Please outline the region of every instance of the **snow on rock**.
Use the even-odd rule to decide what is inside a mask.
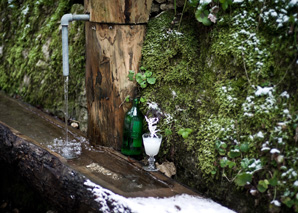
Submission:
[[[281,204],[278,200],[274,200],[270,202],[273,204],[274,204],[274,205],[279,207],[280,205],[281,207]]]
[[[148,213],[156,212],[161,213],[165,213],[169,212],[170,213],[174,212],[189,213],[230,213],[235,212],[227,208],[220,205],[209,199],[187,195],[183,194],[185,195],[180,195],[168,198],[160,198],[162,199],[154,198],[130,198],[128,203],[131,208],[133,212]]]
[[[285,91],[279,96],[289,98],[289,93],[288,95],[287,91]]]
[[[256,96],[267,95],[272,95],[272,93],[273,87],[265,87],[263,88],[259,86],[257,86],[257,91],[255,93]]]
[[[260,130],[255,136],[259,138],[264,138],[264,136],[262,132]]]
[[[200,0],[200,4],[208,4],[212,2],[212,0]]]
[[[111,210],[108,204],[112,204],[114,208],[112,212],[119,212],[148,213],[156,212],[161,213],[170,213],[174,212],[189,213],[233,213],[235,212],[215,202],[210,199],[203,198],[198,196],[193,196],[184,194],[171,197],[167,198],[156,198],[152,197],[146,198],[139,197],[135,198],[126,198],[116,194],[94,183],[87,179],[83,185],[90,188],[88,190],[92,191],[95,197],[95,201],[100,202],[102,206],[100,211],[105,212],[111,212]]]
[[[289,2],[289,6],[292,7],[298,4],[298,0],[292,0]]]
[[[151,109],[159,110],[158,104],[154,102],[148,102],[150,103],[146,103],[148,104],[148,108]]]
[[[270,150],[270,153],[273,154],[279,154],[280,152],[278,149],[274,148]]]

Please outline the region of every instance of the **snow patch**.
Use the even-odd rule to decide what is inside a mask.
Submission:
[[[265,87],[263,88],[259,86],[257,86],[257,91],[255,93],[256,96],[267,95],[272,95],[273,87]]]
[[[262,132],[260,130],[255,136],[259,138],[264,138],[264,136]]]
[[[274,148],[272,149],[271,149],[270,153],[273,154],[279,154],[280,152],[278,149]]]
[[[281,205],[281,204],[278,200],[274,200],[270,202],[272,203],[270,204],[274,204],[276,206],[280,207]]]
[[[163,213],[173,212],[190,213],[194,212],[199,213],[233,213],[235,212],[215,202],[210,199],[206,199],[198,196],[193,196],[184,194],[171,197],[167,198],[155,198],[151,197],[145,198],[141,197],[133,198],[125,198],[110,191],[94,183],[89,180],[86,180],[84,185],[91,188],[87,189],[93,193],[96,201],[101,203],[102,207],[99,211],[105,212],[109,212],[109,208],[107,204],[107,200],[113,201],[114,211],[119,212],[126,212],[124,208],[129,208],[132,212],[137,213],[150,213],[154,212]]]
[[[289,98],[289,95],[287,91],[285,91],[279,96]]]

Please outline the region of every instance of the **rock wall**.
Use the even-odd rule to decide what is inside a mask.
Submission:
[[[298,121],[297,82],[298,65],[297,54],[297,5],[289,1],[285,2],[281,1],[262,3],[251,1],[237,1],[226,7],[221,3],[206,1],[197,8],[188,5],[183,14],[182,22],[173,12],[167,12],[152,18],[148,26],[143,51],[142,69],[153,73],[156,83],[141,90],[142,97],[146,100],[142,109],[144,114],[148,112],[161,115],[159,126],[164,137],[158,161],[168,160],[174,162],[177,167],[176,179],[219,201],[240,212],[263,212],[298,211],[297,176],[298,166],[296,162],[297,156]],[[214,10],[215,22],[205,20]]]
[[[60,21],[62,16],[67,13],[83,13],[83,5],[77,4],[72,4],[71,1],[53,1],[49,0],[27,1],[8,0],[10,1],[1,1],[0,6],[1,15],[0,34],[0,89],[17,98],[21,98],[25,101],[42,109],[47,112],[62,118],[64,117],[63,98],[62,54]],[[69,85],[69,114],[72,120],[80,120],[81,131],[86,131],[86,124],[87,114],[85,92],[85,43],[84,22],[72,22],[69,27],[70,80]]]

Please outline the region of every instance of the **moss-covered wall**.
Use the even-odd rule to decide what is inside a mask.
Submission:
[[[22,98],[25,101],[41,108],[48,112],[63,118],[63,87],[61,33],[60,20],[63,15],[67,13],[83,13],[83,5],[77,4],[72,4],[72,1],[60,0],[61,1],[47,0],[40,0],[34,1],[24,0],[20,1],[14,0],[1,1],[0,8],[1,13],[0,32],[0,89],[13,96]],[[83,118],[87,119],[86,102],[84,99],[85,85],[85,43],[84,22],[72,22],[69,27],[70,78],[69,89],[69,113],[72,119],[81,121],[81,129],[86,131],[86,123]]]
[[[177,167],[176,179],[241,212],[298,211],[298,141],[298,108],[297,91],[298,74],[297,43],[297,5],[289,1],[261,2],[254,1],[236,1],[225,11],[221,9],[217,15],[217,23],[207,27],[197,22],[191,9],[184,11],[182,23],[179,17],[174,18],[174,12],[163,13],[150,21],[143,49],[142,67],[152,72],[157,82],[141,90],[142,95],[147,101],[143,106],[143,111],[155,108],[164,115],[158,126],[165,137],[159,157],[159,161],[168,160],[173,161]],[[217,6],[214,2],[210,2],[206,7]]]

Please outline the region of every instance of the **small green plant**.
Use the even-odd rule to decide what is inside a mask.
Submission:
[[[152,85],[155,84],[156,80],[156,78],[151,76],[153,73],[142,66],[140,69],[141,72],[140,72],[136,74],[135,75],[135,71],[131,70],[129,70],[129,72],[128,76],[129,80],[133,81],[135,79],[138,84],[139,84],[141,88],[145,88],[147,87],[147,83]]]
[[[190,134],[194,131],[192,129],[188,128],[181,128],[180,130],[179,128],[178,135],[181,135],[184,139],[188,138],[189,134]]]

